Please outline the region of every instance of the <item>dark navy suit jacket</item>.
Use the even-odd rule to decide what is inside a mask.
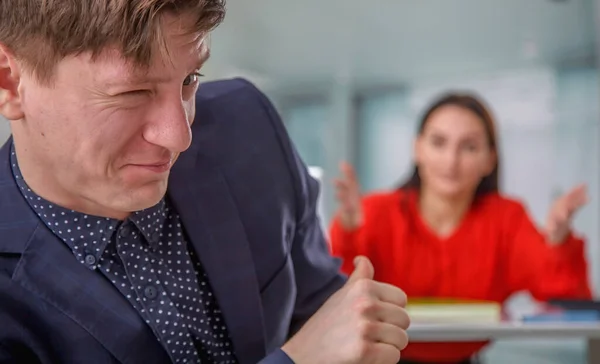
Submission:
[[[241,364],[280,364],[292,362],[279,348],[345,281],[337,261],[330,256],[316,213],[318,187],[293,147],[273,106],[256,88],[243,79],[207,83],[201,86],[197,95],[196,118],[193,128],[194,141],[190,149],[181,155],[171,173],[168,195],[181,216],[192,245],[205,268],[221,308]],[[90,270],[78,262],[67,246],[51,233],[32,211],[17,189],[9,166],[9,141],[0,151],[0,363],[64,363],[68,364],[125,363],[169,363],[169,358],[150,329],[129,303],[101,273]]]

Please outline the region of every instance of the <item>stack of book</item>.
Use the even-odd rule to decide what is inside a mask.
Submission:
[[[407,306],[407,310],[411,318],[411,322],[420,323],[499,323],[502,319],[502,306],[496,302],[460,300],[446,299],[442,300],[438,299],[411,299]]]

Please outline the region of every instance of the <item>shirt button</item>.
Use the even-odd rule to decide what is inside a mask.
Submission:
[[[158,293],[156,288],[153,286],[147,286],[144,290],[144,294],[146,298],[152,300],[156,298]]]
[[[96,259],[94,255],[90,254],[89,254],[85,256],[85,263],[90,266],[95,264],[96,263]]]
[[[158,242],[160,237],[160,235],[158,231],[154,231],[156,232],[153,232],[151,236],[152,242]]]
[[[124,238],[128,237],[131,233],[131,228],[127,225],[123,225],[119,233],[120,237]]]

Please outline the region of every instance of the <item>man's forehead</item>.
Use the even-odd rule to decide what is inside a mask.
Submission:
[[[199,39],[195,42],[190,42],[186,44],[181,44],[176,47],[170,47],[162,52],[157,51],[149,65],[141,65],[126,59],[119,53],[115,51],[105,54],[98,62],[100,67],[96,79],[105,83],[109,86],[116,85],[122,85],[144,83],[159,83],[168,81],[170,77],[173,73],[190,72],[201,68],[210,56],[210,49],[205,38]]]
[[[184,69],[187,71],[192,71],[201,67],[207,61],[210,56],[210,49],[203,40],[201,43],[191,43],[180,45],[176,48],[170,47],[161,52],[156,52],[150,64],[146,66],[140,65],[130,62],[126,62],[127,70],[133,77],[146,77],[150,74],[164,72],[170,70],[175,70]]]

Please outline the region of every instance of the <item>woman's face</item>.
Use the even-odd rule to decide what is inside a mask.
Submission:
[[[449,198],[465,197],[474,194],[477,187],[481,180],[492,172],[496,164],[496,157],[489,144],[484,124],[480,118],[473,112],[463,107],[451,105],[441,107],[432,113],[426,123],[423,131],[418,137],[415,144],[415,161],[419,169],[423,189],[428,189],[435,194]]]

